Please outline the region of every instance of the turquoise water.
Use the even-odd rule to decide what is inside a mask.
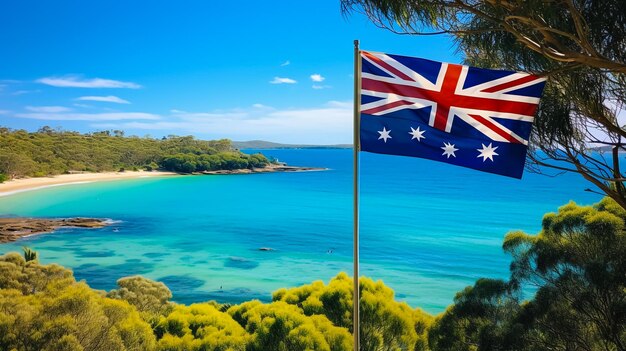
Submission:
[[[268,301],[273,291],[281,287],[296,286],[320,279],[327,281],[341,271],[352,272],[352,150],[267,150],[267,154],[293,165],[328,167],[330,171],[226,176],[187,176],[137,179],[63,186],[22,193],[0,198],[0,215],[55,217],[85,216],[110,218],[118,222],[111,226],[96,230],[66,229],[0,246],[0,253],[21,250],[21,246],[28,245],[39,252],[44,263],[56,262],[73,269],[76,276],[98,289],[112,289],[120,277],[137,274],[165,282],[173,292],[175,301],[186,303],[213,299],[223,302],[238,302],[254,298]],[[521,181],[423,160],[363,153],[361,163],[361,274],[383,281],[396,291],[397,298],[434,313],[443,311],[452,301],[454,294],[480,277],[502,278],[507,276],[509,259],[501,250],[502,237],[510,230],[520,229],[533,233],[539,231],[542,215],[571,200],[587,205],[599,200],[600,196],[583,191],[590,186],[578,175],[564,175],[553,178],[527,173]],[[260,247],[271,247],[276,251],[259,251]]]

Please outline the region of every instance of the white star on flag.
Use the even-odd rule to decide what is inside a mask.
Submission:
[[[378,140],[383,139],[386,144],[387,140],[387,139],[393,138],[390,135],[391,130],[386,130],[385,126],[382,131],[378,131],[378,132],[380,135],[378,139]]]
[[[491,159],[489,160],[494,161],[493,156],[495,156],[500,155],[494,151],[499,147],[492,147],[492,143],[490,143],[489,146],[484,146],[486,145],[482,144],[482,149],[477,149],[480,153],[477,157],[477,158],[482,157],[484,163],[487,159]]]
[[[455,152],[459,150],[460,149],[456,149],[454,144],[444,142],[444,146],[440,148],[444,150],[444,154],[443,152],[442,156],[447,156],[448,159],[451,156],[456,157]]]
[[[421,139],[425,139],[426,138],[422,135],[426,132],[419,129],[421,128],[418,125],[417,129],[415,129],[411,127],[411,132],[409,132],[410,136],[411,134],[412,136],[411,140],[416,139],[419,143]]]

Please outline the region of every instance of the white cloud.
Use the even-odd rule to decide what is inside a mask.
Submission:
[[[28,113],[16,114],[15,117],[40,120],[71,121],[105,121],[128,120],[158,120],[162,118],[158,115],[139,112],[116,112],[112,113]]]
[[[39,83],[56,87],[90,88],[125,88],[136,89],[141,88],[141,85],[131,82],[127,82],[100,78],[86,79],[76,76],[65,76],[63,77],[43,77],[35,81]]]
[[[325,79],[326,78],[319,74],[314,74],[310,75],[311,80],[315,82],[321,82],[325,80]]]
[[[7,114],[8,114],[12,111],[6,110],[0,110],[0,115]]]
[[[288,60],[287,60],[280,65],[281,67],[282,65],[282,67],[290,65],[290,61]]]
[[[39,90],[19,90],[12,93],[10,94],[16,96],[33,93],[37,93],[41,91]]]
[[[116,96],[110,96],[112,95],[108,96],[83,96],[76,99],[76,100],[83,101],[89,101],[108,102],[120,104],[130,104],[130,102],[126,100],[120,98]]]
[[[189,133],[207,138],[229,138],[235,140],[248,140],[259,139],[287,143],[326,144],[349,143],[352,137],[352,102],[331,101],[322,106],[309,108],[287,109],[259,108],[254,105],[246,109],[237,109],[221,112],[208,112],[180,113],[172,115],[168,118],[153,122],[132,121],[105,125],[93,123],[92,127],[149,130],[153,131],[158,130],[169,132]]]
[[[93,108],[94,106],[86,104],[75,103],[72,105],[78,107],[83,108]]]
[[[332,100],[327,103],[328,107],[329,106],[338,108],[349,109],[353,107],[353,102],[351,101],[342,101]]]
[[[66,112],[71,111],[71,108],[69,108],[61,106],[26,106],[26,110],[33,111],[31,112],[50,113],[55,113]]]
[[[175,114],[188,113],[185,111],[175,109],[171,109],[170,112],[170,113]]]
[[[254,104],[251,106],[256,109],[262,109],[269,110],[273,109],[273,107],[265,105],[258,103]]]
[[[289,78],[278,77],[274,77],[274,79],[268,83],[275,84],[293,84],[297,83],[297,81],[293,79]]]
[[[315,84],[311,86],[313,87],[312,88],[316,90],[328,89],[332,87],[329,85],[319,85]]]

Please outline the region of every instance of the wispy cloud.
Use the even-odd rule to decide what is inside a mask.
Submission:
[[[22,118],[41,120],[66,121],[108,121],[131,120],[157,120],[161,119],[161,116],[153,114],[140,112],[117,112],[113,113],[26,113],[16,114],[15,117]]]
[[[11,111],[7,110],[0,110],[0,115],[3,115],[11,113]]]
[[[289,143],[332,144],[350,142],[352,123],[352,102],[331,101],[322,106],[309,108],[291,109],[278,109],[267,106],[260,107],[256,104],[246,109],[234,109],[229,111],[193,112],[178,113],[158,121],[131,121],[119,123],[99,124],[91,124],[96,128],[109,128],[132,129],[151,131],[177,131],[181,133],[190,133],[210,138],[228,138],[236,140],[244,140],[261,139]]]
[[[281,64],[279,65],[282,67],[290,65],[290,61],[288,60],[287,60]]]
[[[314,82],[321,82],[325,80],[325,79],[326,78],[319,74],[312,74],[311,76],[310,74],[310,79]]]
[[[75,103],[72,105],[78,107],[83,108],[93,108],[94,106],[86,104]]]
[[[22,95],[34,93],[37,93],[41,91],[39,90],[18,90],[11,93],[11,95],[17,96]]]
[[[78,76],[65,76],[61,77],[46,77],[36,80],[36,82],[47,85],[57,87],[87,88],[125,88],[136,89],[141,88],[141,85],[133,82],[127,82],[108,79],[96,78],[90,79],[82,78]]]
[[[273,107],[258,103],[252,105],[253,108],[258,109],[270,110],[274,109]]]
[[[130,104],[130,102],[124,99],[122,99],[116,96],[110,96],[83,96],[76,99],[76,100],[83,101],[90,101],[107,102],[121,104]]]
[[[72,109],[67,107],[59,106],[26,106],[25,109],[29,111],[35,112],[46,113],[58,113],[71,111]]]
[[[319,85],[315,84],[311,86],[313,87],[312,88],[316,90],[319,90],[332,88],[332,86],[328,85]]]
[[[268,83],[275,84],[293,84],[297,83],[297,81],[293,79],[289,78],[278,77],[274,77],[274,79]]]

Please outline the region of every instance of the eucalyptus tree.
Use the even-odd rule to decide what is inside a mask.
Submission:
[[[364,13],[378,26],[399,34],[418,35],[447,35],[452,37],[459,53],[463,55],[466,63],[489,68],[529,71],[549,77],[531,138],[528,167],[535,172],[545,172],[547,166],[556,172],[577,172],[626,209],[626,189],[623,184],[625,179],[619,164],[619,151],[626,149],[622,139],[626,136],[624,125],[626,93],[626,1],[618,0],[341,0],[344,13]]]

